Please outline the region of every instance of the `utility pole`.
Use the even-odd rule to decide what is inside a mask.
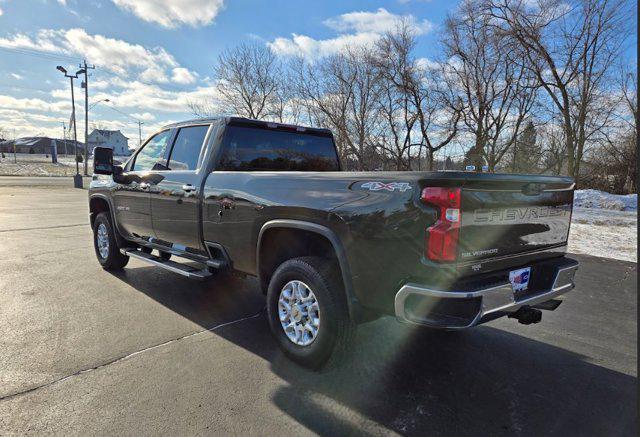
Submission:
[[[68,155],[67,149],[66,132],[66,127],[64,121],[62,121],[63,133],[63,140],[65,153],[63,154]]]
[[[75,156],[74,158],[76,165],[76,176],[79,176],[78,150],[77,137],[77,125],[76,120],[75,105],[74,90],[73,81],[74,77],[70,77],[71,87],[72,109],[73,130],[74,136],[74,152]]]
[[[112,110],[121,114],[136,121],[138,125],[139,131],[139,146],[141,145],[142,141],[141,127],[144,123],[144,122],[112,106],[106,106]],[[107,98],[106,101],[110,101]]]
[[[56,69],[63,73],[65,77],[70,78],[71,87],[72,109],[72,119],[74,130],[74,152],[75,154],[74,158],[76,163],[76,174],[74,177],[74,188],[83,188],[83,182],[82,177],[79,172],[78,154],[77,135],[77,128],[75,108],[75,102],[73,80],[78,78],[78,74],[84,73],[83,69],[78,71],[73,75],[68,74],[66,69],[61,66],[57,66]]]
[[[88,177],[88,113],[89,109],[88,104],[88,69],[95,69],[95,65],[88,66],[85,59],[82,64],[79,65],[79,69],[84,70],[84,81],[83,85],[85,92],[85,133],[84,156],[84,175]]]
[[[139,148],[141,145],[141,126],[143,123],[142,121],[138,120],[139,134]]]

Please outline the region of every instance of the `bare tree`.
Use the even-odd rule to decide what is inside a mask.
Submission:
[[[586,160],[593,170],[590,174],[589,184],[616,193],[623,194],[629,192],[637,192],[637,121],[638,117],[637,98],[637,72],[624,67],[620,69],[618,81],[620,101],[614,100],[611,104],[620,103],[620,105],[616,105],[615,122],[610,123],[601,136],[600,147],[588,156]],[[603,182],[598,183],[597,178],[600,178]]]
[[[412,130],[417,119],[416,114],[412,107],[409,95],[395,86],[393,82],[382,76],[380,83],[381,91],[376,102],[376,120],[374,135],[370,140],[372,147],[380,149],[385,157],[392,161],[392,167],[396,170],[409,170],[411,157],[410,150],[412,145],[411,140]]]
[[[231,113],[241,116],[256,119],[267,118],[275,114],[276,118],[282,114],[274,104],[280,104],[278,89],[283,83],[279,80],[282,73],[279,62],[276,57],[266,46],[255,43],[249,44],[244,43],[221,53],[214,68],[217,85],[218,96],[216,100],[205,102],[191,102],[190,107],[195,116],[206,116],[215,113]]]
[[[526,61],[522,56],[514,55],[506,42],[497,36],[489,24],[491,17],[487,14],[483,14],[479,2],[472,0],[464,0],[456,14],[447,17],[443,42],[445,55],[449,60],[443,77],[449,82],[449,88],[458,92],[457,97],[463,104],[463,121],[466,129],[474,135],[475,144],[468,153],[468,160],[478,168],[486,162],[491,172],[513,145],[523,122],[529,113],[535,100],[535,84],[524,65]]]
[[[309,120],[331,128],[334,132],[338,149],[344,162],[358,170],[374,169],[376,152],[372,147],[371,139],[376,121],[376,104],[380,91],[378,74],[372,62],[369,50],[351,48],[342,53],[324,59],[315,65],[301,59],[295,64],[297,93],[299,101],[304,103]]]
[[[560,115],[566,144],[568,173],[578,180],[586,142],[607,124],[609,112],[595,116],[599,98],[610,66],[619,52],[621,42],[626,36],[623,15],[625,2],[621,0],[576,0],[569,2],[562,0],[539,0],[535,2],[520,0],[486,0],[485,11],[490,18],[489,23],[501,37],[513,39],[529,62],[526,64],[536,76],[539,83]]]
[[[378,132],[375,139],[386,156],[390,158],[396,170],[406,170],[411,168],[412,131],[418,119],[418,113],[412,93],[412,80],[414,79],[415,61],[411,55],[415,45],[415,38],[408,24],[401,22],[395,30],[387,33],[377,42],[373,62],[378,72],[381,90],[377,104],[379,117]]]
[[[445,147],[456,137],[461,114],[458,102],[444,98],[447,91],[446,87],[442,87],[435,68],[430,68],[412,55],[416,45],[415,33],[407,23],[401,22],[395,30],[384,35],[377,44],[376,64],[386,84],[386,88],[392,88],[398,96],[397,101],[400,111],[396,118],[402,119],[403,135],[393,134],[395,155],[406,156],[407,162],[403,167],[410,168],[411,147],[418,144],[418,166],[420,167],[421,150],[425,147],[427,154],[428,169],[433,170],[435,153]],[[418,130],[412,139],[412,133],[416,126]],[[447,101],[454,101],[454,105],[448,105]],[[401,165],[401,160],[395,159]]]
[[[563,174],[566,169],[567,154],[566,151],[566,142],[564,138],[564,130],[559,126],[550,123],[540,129],[538,133],[541,138],[541,142],[543,146],[542,151],[542,168],[540,173]]]
[[[455,91],[443,79],[443,70],[441,65],[436,68],[423,69],[422,73],[417,74],[412,86],[412,94],[416,103],[419,126],[423,141],[426,149],[428,170],[434,170],[435,153],[447,146],[457,137],[463,111],[463,104]]]
[[[620,73],[619,83],[623,101],[627,115],[622,117],[623,121],[627,124],[632,131],[635,138],[638,139],[638,112],[637,89],[638,83],[637,70],[629,70],[623,67]]]

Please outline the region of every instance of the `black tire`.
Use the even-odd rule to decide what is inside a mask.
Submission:
[[[314,369],[318,369],[328,365],[332,366],[341,362],[346,356],[355,334],[355,325],[349,317],[346,298],[338,266],[329,260],[317,257],[301,257],[286,261],[277,268],[270,281],[267,294],[267,310],[270,327],[280,347],[289,358],[303,366]],[[296,344],[288,338],[280,322],[278,310],[278,302],[281,290],[291,280],[298,280],[303,282],[311,288],[318,302],[320,313],[320,323],[317,335],[309,345],[303,346]]]
[[[167,252],[161,251],[159,251],[159,255],[162,260],[167,261],[171,259],[172,254]]]
[[[108,271],[122,269],[129,262],[129,257],[120,253],[120,251],[114,234],[114,230],[111,224],[110,218],[108,212],[100,212],[97,216],[94,222],[93,230],[94,236],[94,249],[99,262],[103,268]],[[106,257],[101,256],[98,240],[99,229],[103,225],[106,231],[108,244],[108,253]]]
[[[147,254],[151,254],[152,253],[152,249],[149,247],[144,246],[140,246],[141,253],[142,252]]]

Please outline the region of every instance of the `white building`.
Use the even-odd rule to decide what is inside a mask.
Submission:
[[[112,130],[94,129],[89,135],[88,140],[88,144],[91,152],[93,153],[93,149],[98,146],[103,147],[108,147],[113,149],[113,155],[124,156],[128,156],[131,152],[128,146],[128,138],[123,135],[119,130]]]

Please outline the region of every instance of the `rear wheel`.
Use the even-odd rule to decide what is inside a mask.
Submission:
[[[121,269],[129,262],[129,257],[120,253],[108,213],[106,212],[100,212],[97,216],[94,222],[93,232],[94,234],[94,246],[97,258],[104,270],[116,270]]]
[[[167,252],[161,251],[159,251],[159,255],[162,260],[167,261],[171,259],[172,254]]]
[[[355,326],[349,317],[344,291],[337,266],[333,262],[317,257],[302,257],[289,260],[280,265],[271,278],[267,295],[267,308],[270,327],[283,352],[294,361],[306,367],[317,369],[328,363],[337,363],[345,356],[355,332]]]

